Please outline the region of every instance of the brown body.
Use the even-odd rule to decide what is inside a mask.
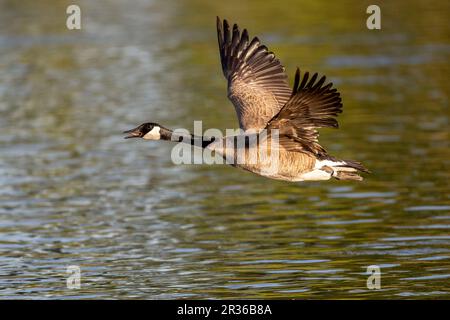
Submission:
[[[301,178],[303,175],[313,171],[317,162],[316,158],[308,154],[290,151],[277,146],[278,142],[269,138],[269,140],[264,132],[263,134],[250,134],[238,136],[229,136],[208,145],[207,148],[213,151],[225,160],[227,164],[273,179],[293,181],[309,180]],[[248,137],[247,143],[243,142],[239,144],[236,139],[244,139]]]

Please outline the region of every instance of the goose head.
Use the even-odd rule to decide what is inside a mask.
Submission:
[[[134,138],[142,138],[148,140],[160,140],[161,138],[161,128],[162,128],[159,124],[155,123],[149,123],[144,123],[133,129],[122,132],[129,135],[125,136],[125,139]]]

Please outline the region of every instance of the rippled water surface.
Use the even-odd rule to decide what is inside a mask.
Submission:
[[[448,83],[450,49],[447,1],[390,1],[382,6],[382,31],[368,31],[365,26],[367,1],[284,1],[227,1],[222,3],[207,1],[78,1],[82,11],[82,31],[69,31],[65,27],[67,1],[2,1],[0,8],[0,298],[322,298],[450,298],[450,174]],[[321,142],[337,157],[361,160],[374,172],[362,183],[332,181],[302,184],[273,181],[226,166],[189,165],[177,166],[170,161],[171,144],[122,139],[121,131],[144,121],[156,121],[172,128],[193,128],[193,120],[203,120],[203,128],[236,128],[235,112],[226,97],[225,84],[219,65],[215,29],[215,15],[239,22],[270,47],[284,63],[291,79],[295,67],[326,74],[342,92],[345,112],[339,117],[341,130],[321,130]],[[366,289],[366,267],[378,264],[382,274],[380,291]],[[66,267],[74,264],[81,267],[81,289],[66,289]]]

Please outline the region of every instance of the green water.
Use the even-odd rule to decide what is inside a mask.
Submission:
[[[77,1],[82,11],[82,31],[68,31],[65,26],[67,1],[2,1],[0,8],[0,298],[320,298],[449,298],[450,271],[449,104],[449,5],[447,1],[391,1],[382,5],[382,31],[369,31],[365,26],[365,10],[371,2],[349,1],[178,1]],[[145,121],[155,121],[172,128],[193,128],[193,120],[203,120],[203,128],[237,128],[234,110],[226,97],[225,82],[220,70],[215,31],[215,15],[239,22],[271,48],[286,66],[291,82],[295,67],[325,74],[335,83],[343,96],[344,112],[339,118],[341,130],[321,130],[321,143],[337,157],[360,160],[374,172],[361,183],[344,182],[290,183],[274,181],[226,166],[174,165],[170,158],[171,144],[122,139],[121,131]],[[77,265],[81,267],[81,289],[66,289],[66,266]],[[366,287],[368,265],[381,267],[381,289],[372,291]]]

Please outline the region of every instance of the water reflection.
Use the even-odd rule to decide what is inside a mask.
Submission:
[[[450,48],[445,3],[437,0],[425,7],[418,1],[383,5],[384,30],[374,35],[360,26],[365,6],[348,1],[346,5],[308,1],[301,10],[293,10],[290,1],[283,7],[274,1],[238,3],[194,2],[173,4],[153,1],[136,1],[131,7],[117,0],[104,7],[91,1],[80,1],[84,18],[83,30],[75,34],[64,29],[65,1],[22,1],[0,3],[0,68],[0,128],[0,294],[2,298],[281,298],[396,298],[449,297],[445,284],[450,274],[448,159],[448,96],[447,79]],[[231,128],[236,126],[234,111],[226,98],[225,84],[220,73],[214,26],[215,13],[244,25],[263,39],[291,71],[297,66],[327,74],[343,94],[345,112],[340,118],[342,130],[321,132],[322,141],[334,155],[362,160],[374,173],[362,184],[336,182],[301,184],[289,184],[266,179],[225,166],[174,166],[170,160],[170,145],[123,140],[120,132],[144,120],[156,121],[171,127],[191,127],[194,120],[204,120],[203,127]],[[382,268],[382,290],[373,291],[366,289],[366,267],[375,264]],[[82,275],[81,290],[66,290],[67,265],[81,265]]]

